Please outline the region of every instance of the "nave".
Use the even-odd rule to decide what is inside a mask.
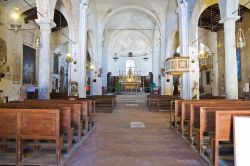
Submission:
[[[110,165],[119,166],[208,166],[207,162],[193,149],[188,145],[184,139],[171,128],[169,126],[169,113],[163,112],[156,112],[150,111],[144,106],[128,105],[125,104],[121,105],[117,105],[112,114],[102,113],[97,113],[97,124],[94,132],[92,132],[88,139],[79,147],[65,165],[68,166],[112,166]],[[130,122],[139,122],[137,121],[145,123],[145,128],[130,128]]]

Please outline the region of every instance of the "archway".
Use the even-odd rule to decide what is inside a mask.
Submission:
[[[113,78],[108,77],[110,80],[114,80],[118,81],[118,77],[122,77],[126,75],[126,61],[130,60],[134,61],[134,73],[143,77],[149,82],[145,77],[149,78],[149,73],[153,72],[154,76],[154,81],[157,86],[159,85],[160,63],[160,48],[161,38],[162,31],[157,18],[151,13],[144,9],[130,6],[131,7],[124,7],[116,10],[110,13],[105,19],[103,25],[103,36],[104,40],[103,49],[103,60],[107,63],[103,63]],[[152,59],[154,58],[154,64]],[[144,83],[148,85],[150,83]],[[117,82],[112,85],[117,84]]]

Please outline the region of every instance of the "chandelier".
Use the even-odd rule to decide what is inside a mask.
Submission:
[[[200,58],[198,59],[204,60],[202,59],[207,59],[209,56],[210,55],[206,52],[204,51],[206,50],[201,50],[199,53],[198,57]]]
[[[10,17],[10,21],[9,25],[10,23],[11,30],[15,31],[16,33],[21,27],[20,16],[20,12],[18,7],[14,7],[12,11],[11,12]]]
[[[117,53],[114,54],[116,55],[112,58],[116,61],[120,58],[117,56]]]
[[[147,53],[140,55],[135,55],[131,52],[129,52],[128,55],[122,55],[118,56],[118,55],[116,52],[113,58],[114,61],[116,61],[120,58],[118,57],[127,57],[131,58],[136,57],[143,57],[143,58],[146,62],[149,58],[147,55],[149,54]]]

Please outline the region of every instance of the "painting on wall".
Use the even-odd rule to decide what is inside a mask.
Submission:
[[[241,54],[240,49],[239,47],[236,51],[237,63],[237,69],[238,77],[238,81],[241,81]]]
[[[20,63],[21,61],[19,56],[16,54],[15,55],[15,59],[13,67],[13,72],[14,70],[13,77],[13,83],[16,84],[20,84],[20,74],[21,76],[20,69],[21,68]]]
[[[35,84],[36,76],[36,51],[35,49],[30,47],[26,45],[23,45],[23,84]]]
[[[53,72],[55,74],[59,74],[58,68],[59,66],[59,58],[60,54],[58,54],[54,53],[54,59]]]

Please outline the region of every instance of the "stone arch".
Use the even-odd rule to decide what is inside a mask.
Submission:
[[[71,1],[70,3],[66,3],[67,1],[66,2],[63,0],[58,0],[56,5],[55,8],[56,9],[62,13],[66,20],[68,24],[69,36],[70,39],[74,42],[75,42],[75,30],[73,24],[74,26],[73,22],[73,19],[70,19],[72,12],[71,14],[70,9],[72,8]]]
[[[102,24],[102,28],[101,32],[102,36],[105,28],[105,27],[110,19],[116,14],[118,13],[122,13],[123,11],[132,10],[138,11],[145,14],[146,15],[148,15],[154,22],[155,20],[155,22],[159,28],[161,36],[164,36],[164,32],[161,25],[159,18],[153,13],[147,9],[143,8],[144,7],[134,6],[125,6],[114,10],[107,15],[104,19],[103,23]]]
[[[202,0],[200,1],[196,1],[192,14],[190,24],[189,26],[190,32],[189,31],[190,36],[196,36],[196,35],[192,33],[198,32],[198,22],[201,15],[204,10],[208,8],[208,7],[213,5],[217,3],[219,4],[220,12],[222,10],[221,7],[222,7],[219,3],[219,0]],[[239,0],[239,4],[244,5],[245,3],[245,1],[243,0]],[[188,44],[192,44],[195,39],[194,39],[191,37],[189,41],[190,43]],[[250,8],[247,6],[246,6],[246,7]]]
[[[198,25],[199,19],[203,11],[210,6],[214,4],[218,3],[218,0],[205,0],[201,1],[196,1],[193,12],[192,13],[191,20],[189,26],[189,44],[193,44],[194,40],[195,41],[198,34],[197,35],[198,31]]]

